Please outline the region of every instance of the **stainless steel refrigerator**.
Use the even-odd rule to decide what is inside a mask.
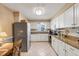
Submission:
[[[22,52],[27,52],[29,49],[31,45],[31,36],[30,23],[22,22],[15,22],[13,25],[13,41],[20,40],[22,40],[22,44],[21,49]]]

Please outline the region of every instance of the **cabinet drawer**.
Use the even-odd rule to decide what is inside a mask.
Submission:
[[[68,51],[66,51],[66,56],[76,56],[76,55]]]
[[[79,55],[79,49],[73,47],[69,45],[68,44],[66,48],[68,49],[66,50],[76,55]]]

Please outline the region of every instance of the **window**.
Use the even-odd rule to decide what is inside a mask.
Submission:
[[[37,31],[45,31],[46,29],[46,25],[45,24],[41,22],[42,23],[37,24]]]

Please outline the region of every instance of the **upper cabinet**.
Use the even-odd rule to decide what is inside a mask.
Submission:
[[[62,13],[64,14],[59,15],[59,16],[52,20],[52,22],[51,26],[54,28],[66,28],[75,27],[79,27],[79,4],[75,4],[72,6],[64,12]]]
[[[64,27],[73,27],[74,23],[73,22],[73,17],[74,11],[73,13],[74,9],[73,11],[73,6],[71,7],[67,10],[64,12]]]
[[[64,13],[62,14],[58,17],[58,28],[63,28],[64,26]]]
[[[65,27],[79,27],[79,4],[76,4],[71,7],[65,12],[64,13],[64,23]]]
[[[56,19],[52,19],[51,22],[51,29],[54,30],[57,28],[58,28],[58,18],[54,18]]]
[[[55,17],[55,27],[54,25],[55,29],[58,28],[59,28],[58,20],[58,16],[56,19]]]
[[[52,19],[50,23],[51,29],[52,30],[56,29],[55,28],[55,19]]]
[[[75,26],[78,27],[79,25],[79,4],[75,4],[75,24],[76,22]]]
[[[64,14],[61,15],[51,20],[51,29],[55,30],[55,29],[64,27]]]

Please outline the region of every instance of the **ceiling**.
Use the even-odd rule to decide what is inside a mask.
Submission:
[[[24,16],[30,20],[50,20],[57,12],[58,11],[66,4],[64,3],[6,3],[2,4],[9,8],[13,11],[20,11],[23,15],[24,13]],[[33,9],[36,7],[40,7],[44,8],[44,14],[43,15],[39,15],[37,16],[33,11]]]

